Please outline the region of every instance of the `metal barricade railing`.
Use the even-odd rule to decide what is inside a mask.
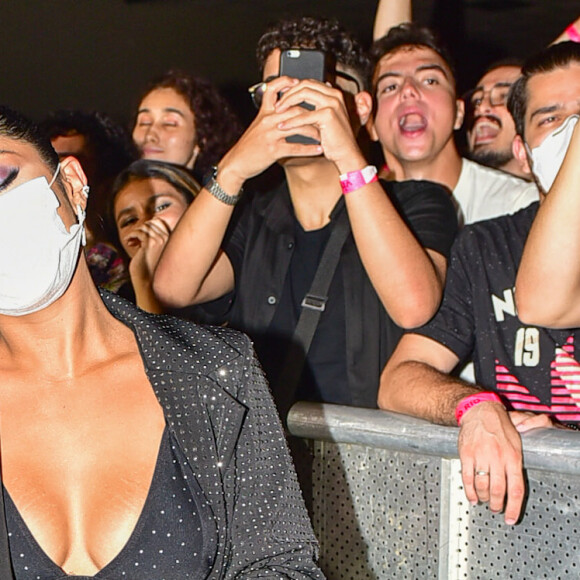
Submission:
[[[296,403],[288,416],[288,427],[293,435],[310,441],[312,455],[312,509],[313,525],[321,546],[321,566],[330,580],[385,579],[465,579],[580,578],[580,433],[553,429],[536,430],[522,436],[528,493],[522,517],[516,525],[507,527],[501,514],[492,514],[485,505],[470,507],[463,492],[457,448],[458,428],[438,426],[416,418],[374,410],[313,403]]]

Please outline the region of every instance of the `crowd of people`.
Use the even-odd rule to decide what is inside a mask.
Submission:
[[[434,32],[411,22],[411,1],[380,0],[370,51],[336,20],[305,16],[281,21],[264,32],[256,48],[261,81],[250,89],[258,114],[245,130],[220,92],[207,80],[174,70],[151,82],[141,97],[129,132],[100,112],[56,111],[37,126],[9,108],[0,107],[0,412],[0,579],[73,578],[323,578],[316,564],[317,549],[283,431],[287,414],[294,401],[307,400],[396,411],[459,427],[458,446],[466,495],[471,503],[486,502],[512,526],[521,518],[525,489],[521,434],[538,427],[572,429],[580,425],[580,373],[574,338],[579,326],[580,268],[567,258],[580,248],[580,204],[574,190],[580,176],[580,29],[573,22],[555,42],[524,61],[506,60],[490,65],[472,90],[459,97],[452,57]],[[323,78],[287,76],[281,70],[286,55],[322,54]],[[254,192],[255,179],[276,164],[283,170],[279,184]],[[360,136],[363,132],[379,144],[384,159],[374,166]],[[462,153],[454,135],[465,125],[467,148]]]

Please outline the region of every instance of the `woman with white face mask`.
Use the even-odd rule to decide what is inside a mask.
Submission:
[[[322,577],[314,563],[315,542],[304,510],[278,418],[246,337],[226,329],[209,330],[175,319],[147,314],[115,295],[96,291],[81,250],[87,181],[78,161],[70,156],[59,163],[52,148],[36,127],[9,109],[0,107],[0,579],[7,580],[66,577],[77,578],[240,578],[257,574],[311,578]]]

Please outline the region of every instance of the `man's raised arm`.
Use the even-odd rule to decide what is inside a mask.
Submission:
[[[154,290],[159,299],[168,306],[181,307],[195,303],[201,303],[219,298],[234,288],[234,272],[230,260],[220,248],[233,212],[235,200],[246,180],[261,173],[281,157],[314,155],[319,152],[316,145],[293,144],[285,141],[286,134],[278,130],[278,124],[295,116],[299,112],[291,110],[282,115],[278,114],[275,107],[279,91],[286,90],[298,81],[286,77],[279,77],[270,82],[265,90],[261,109],[252,124],[219,163],[215,179],[204,187],[182,217],[167,243],[155,273]]]
[[[525,246],[516,281],[516,300],[519,318],[525,323],[556,328],[570,328],[580,326],[580,262],[577,258],[580,254],[580,197],[579,193],[580,175],[580,122],[574,130],[570,144],[560,170],[533,223]]]

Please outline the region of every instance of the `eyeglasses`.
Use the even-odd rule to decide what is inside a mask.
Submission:
[[[506,106],[509,93],[512,83],[504,82],[500,83],[497,83],[491,87],[491,89],[487,91],[480,87],[467,92],[463,97],[463,99],[471,109],[474,109],[482,105],[482,104],[487,94],[488,96],[489,103],[493,108],[494,106]]]
[[[267,81],[262,81],[249,87],[248,91],[254,105],[257,109],[260,109],[262,102],[264,93],[266,89],[267,85]]]
[[[277,77],[268,77],[267,79],[251,86],[248,89],[250,96],[255,107],[259,109],[261,106],[267,83]],[[356,85],[356,93],[358,94],[362,89],[360,82],[357,78],[343,71],[335,71],[335,77],[343,79]]]

